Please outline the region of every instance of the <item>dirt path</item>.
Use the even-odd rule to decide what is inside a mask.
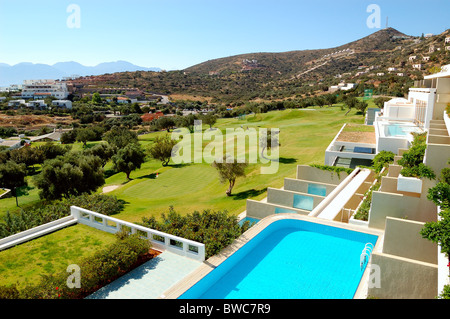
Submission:
[[[113,186],[108,186],[103,188],[103,194],[108,193],[120,187],[119,185],[111,185]]]

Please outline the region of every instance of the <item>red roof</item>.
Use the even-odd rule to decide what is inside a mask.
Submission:
[[[165,115],[161,112],[158,112],[154,113],[148,113],[141,116],[143,122],[150,122],[155,119],[157,119],[164,116]]]

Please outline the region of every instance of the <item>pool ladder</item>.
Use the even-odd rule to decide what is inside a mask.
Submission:
[[[371,252],[372,253],[374,246],[372,243],[367,243],[364,248],[360,256],[360,265],[361,271],[370,257]]]

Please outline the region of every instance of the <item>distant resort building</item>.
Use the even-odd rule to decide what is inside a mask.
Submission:
[[[366,124],[373,125],[374,129],[372,133],[360,134],[359,139],[368,134],[372,137],[370,144],[367,140],[348,141],[349,134],[344,132],[349,128],[345,125],[329,146],[326,152],[325,165],[338,165],[344,161],[349,162],[358,160],[374,158],[366,153],[371,149],[375,149],[375,154],[381,151],[390,151],[397,153],[399,149],[406,149],[410,147],[413,137],[410,133],[415,132],[419,133],[424,132],[436,133],[436,121],[443,121],[446,105],[450,102],[450,65],[442,67],[442,72],[427,76],[421,81],[416,81],[414,88],[411,88],[407,99],[401,98],[395,98],[385,103],[383,109],[368,109],[366,116]]]
[[[66,99],[69,94],[66,83],[58,81],[52,80],[25,80],[23,83],[21,96],[25,99],[41,99],[47,97],[54,97],[58,99]]]
[[[68,100],[53,100],[52,103],[52,105],[57,107],[69,109],[72,109],[72,101]]]
[[[73,130],[71,129],[54,129],[53,132],[46,134],[29,138],[30,142],[59,142],[61,138],[62,134],[65,134],[63,133]]]
[[[329,89],[329,92],[333,93],[334,92],[341,90],[345,91],[350,90],[356,87],[356,84],[354,83],[339,83],[339,84],[335,86],[331,86]]]
[[[27,102],[26,105],[27,106],[31,108],[37,109],[36,108],[42,109],[47,107],[47,105],[44,100],[34,100]]]
[[[5,148],[8,150],[12,150],[20,148],[22,145],[21,139],[13,138],[8,139],[4,139],[0,138],[0,147]]]

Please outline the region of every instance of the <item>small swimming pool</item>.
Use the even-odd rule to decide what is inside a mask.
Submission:
[[[394,123],[396,124],[391,124],[385,125],[385,136],[390,137],[396,137],[394,136],[401,137],[405,137],[414,132],[421,132],[420,128],[414,125],[410,125],[404,124]]]
[[[183,294],[179,299],[351,299],[356,292],[365,269],[366,263],[361,268],[360,257],[367,243],[375,246],[378,236],[295,219],[283,219],[272,223],[246,244]]]

